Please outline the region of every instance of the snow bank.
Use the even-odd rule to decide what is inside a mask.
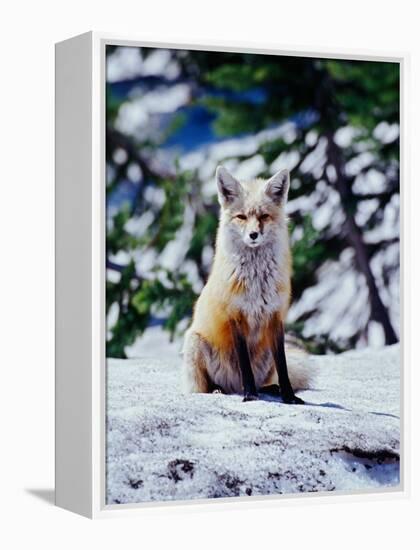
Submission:
[[[200,394],[184,396],[180,393],[180,358],[173,347],[162,345],[151,357],[150,350],[138,359],[108,360],[107,500],[108,504],[293,493],[317,491],[353,491],[399,485],[399,442],[400,436],[399,401],[399,345],[373,351],[367,350],[345,353],[338,356],[318,356],[311,359],[319,372],[315,388],[298,394],[307,402],[306,406],[283,405],[279,400],[265,398],[258,401],[243,403],[241,396],[209,395]]]

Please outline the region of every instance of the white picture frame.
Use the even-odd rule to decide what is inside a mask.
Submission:
[[[307,50],[302,48],[273,46],[251,47],[245,44],[169,44],[161,42],[146,42],[136,38],[124,38],[109,34],[90,32],[56,44],[56,331],[56,505],[90,518],[103,518],[127,513],[131,514],[150,506],[232,506],[233,501],[241,506],[277,506],[281,503],[297,504],[302,497],[317,503],[326,498],[325,494],[314,493],[302,495],[297,499],[290,495],[180,502],[108,505],[105,501],[105,215],[105,45],[119,45],[153,47],[169,47],[194,50],[231,51],[312,57],[396,62],[400,64],[401,92],[401,185],[402,197],[401,214],[402,268],[405,260],[405,228],[408,224],[407,121],[407,74],[409,58],[407,54],[387,54],[358,51]],[[402,269],[401,300],[402,337],[401,344],[401,482],[399,487],[344,495],[328,495],[328,500],[353,499],[400,498],[409,493],[408,442],[408,363],[405,325],[407,321],[407,302],[406,271]]]

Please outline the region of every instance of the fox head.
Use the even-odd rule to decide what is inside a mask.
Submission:
[[[216,173],[219,200],[221,207],[221,224],[229,233],[229,238],[231,242],[251,248],[257,248],[273,242],[279,237],[279,229],[285,227],[285,221],[284,206],[287,200],[290,179],[288,170],[283,170],[277,173],[268,180],[257,179],[246,182],[239,181],[235,178],[222,166],[218,166]]]

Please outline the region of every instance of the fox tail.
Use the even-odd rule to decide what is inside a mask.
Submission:
[[[294,391],[298,391],[313,388],[317,372],[313,363],[309,355],[301,349],[292,345],[287,345],[285,350],[288,369],[288,373],[291,384]],[[276,371],[266,385],[278,384],[278,376]]]

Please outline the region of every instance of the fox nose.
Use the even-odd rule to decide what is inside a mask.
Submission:
[[[257,239],[258,235],[258,233],[256,232],[251,232],[249,235],[252,240],[253,240]]]

